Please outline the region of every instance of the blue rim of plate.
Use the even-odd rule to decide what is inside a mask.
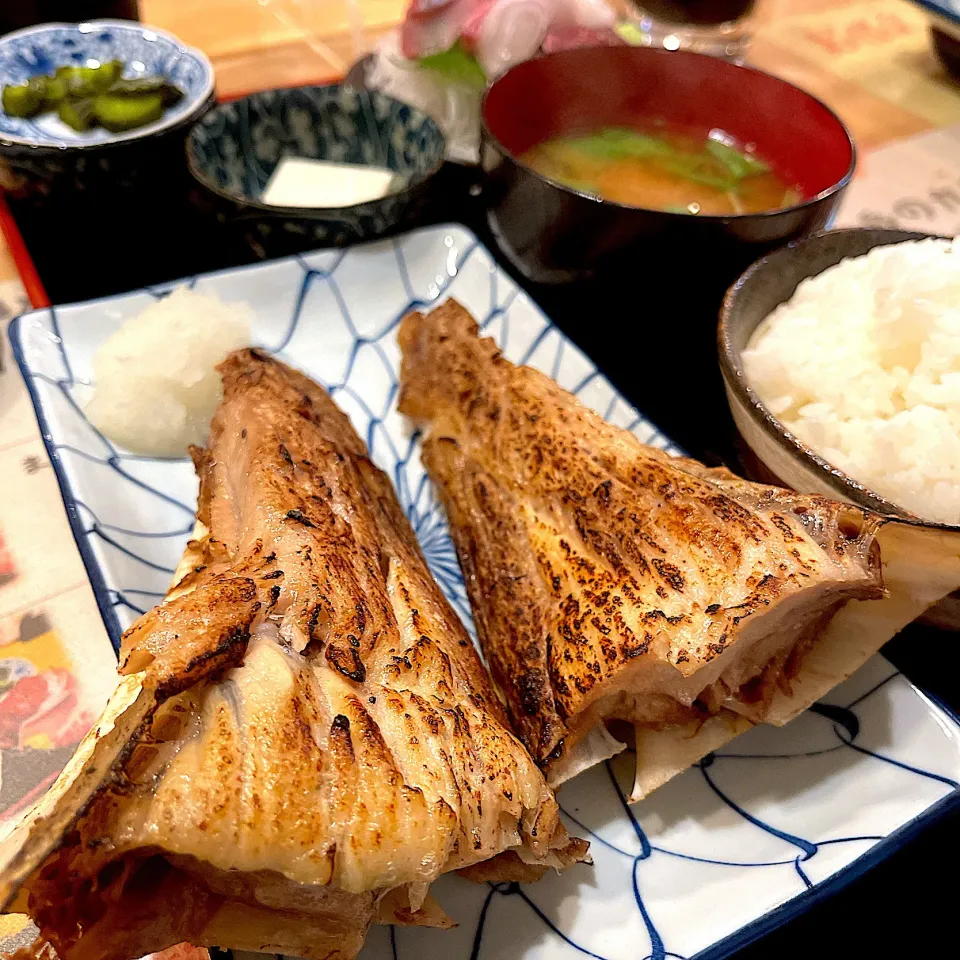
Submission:
[[[960,809],[960,790],[956,789],[911,820],[906,822],[865,853],[826,879],[786,901],[733,933],[692,956],[689,960],[724,960],[775,930],[802,915],[817,904],[842,890],[904,847],[924,830]],[[904,675],[909,682],[935,705],[959,724],[960,716],[946,704],[915,685]]]
[[[203,88],[198,92],[188,95],[183,103],[165,111],[161,119],[124,133],[114,134],[98,140],[77,140],[41,139],[0,131],[0,143],[5,146],[61,153],[66,151],[105,148],[127,143],[171,130],[182,124],[190,125],[213,99],[215,88],[215,72],[212,62],[202,50],[185,43],[168,31],[135,21],[112,18],[99,18],[77,22],[55,21],[26,27],[0,36],[0,44],[42,33],[53,28],[67,29],[75,28],[80,32],[86,26],[92,30],[108,28],[132,32],[151,33],[177,48],[180,56],[187,56],[201,66],[205,75]]]
[[[65,471],[52,435],[24,355],[20,334],[21,319],[27,314],[21,314],[9,321],[8,333],[13,355],[27,389],[45,448],[53,468],[73,538],[81,556],[96,602],[113,648],[117,650],[120,637],[123,631],[116,613],[109,599],[109,591],[86,535],[76,505],[76,499]],[[96,299],[103,300],[112,298],[104,297]]]
[[[838,892],[901,849],[922,831],[960,808],[960,789],[955,789],[914,818],[906,822],[865,853],[831,876],[800,893],[692,956],[688,960],[724,960]],[[33,384],[21,341],[21,322],[33,309],[12,319],[7,328],[14,358],[28,390],[45,448],[52,464],[73,536],[82,559],[99,609],[111,642],[116,649],[123,631],[109,597],[109,592],[84,531],[74,496]],[[295,255],[196,275],[189,275],[150,288],[164,291],[200,277],[214,277],[257,269],[267,264],[294,260],[303,255]],[[960,726],[960,714],[939,698],[924,690],[904,675],[921,694]],[[521,291],[549,327],[559,329],[521,286]],[[86,305],[112,300],[126,294],[115,294],[80,302]],[[434,224],[433,229],[467,229],[461,223]],[[496,259],[478,238],[473,240],[496,264]],[[42,308],[55,311],[59,307],[77,305],[71,303]],[[654,954],[653,960],[663,960],[667,955]],[[646,418],[659,431],[658,425]]]

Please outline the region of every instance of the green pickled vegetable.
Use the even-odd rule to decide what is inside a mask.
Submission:
[[[114,84],[121,80],[125,65],[123,61],[119,60],[112,60],[100,65],[95,71],[94,83],[99,91],[105,92],[111,88]]]
[[[93,101],[93,111],[98,123],[111,132],[124,132],[137,128],[160,118],[163,112],[163,101],[161,93],[149,93],[138,96],[118,95],[107,93],[95,97]]]
[[[43,105],[43,98],[41,93],[32,85],[28,83],[20,85],[9,85],[4,87],[2,93],[2,105],[4,110],[9,116],[21,118],[30,118],[41,112]]]
[[[35,93],[41,100],[45,102],[49,88],[50,78],[43,76],[36,76],[29,79],[27,84]]]
[[[95,67],[74,65],[62,66],[57,69],[55,77],[64,82],[69,93],[74,96],[90,96],[107,90],[122,77],[124,66],[123,62],[118,60],[112,60]]]
[[[171,106],[183,99],[184,94],[179,88],[160,77],[144,77],[146,78],[122,79],[117,81],[109,89],[110,95],[127,96],[137,96],[147,93],[160,93],[165,107]]]
[[[83,98],[95,95],[98,91],[97,76],[98,68],[94,68],[82,66],[69,66],[58,68],[55,76],[64,83],[68,95],[72,97]]]
[[[45,82],[43,96],[43,108],[49,110],[56,109],[61,102],[66,99],[67,95],[66,84],[61,78],[53,77],[45,77]]]
[[[167,85],[167,81],[161,77],[139,77],[137,78],[122,78],[115,82],[110,89],[111,94],[128,95],[137,95],[147,93],[155,93],[162,92]]]
[[[56,111],[61,120],[73,129],[82,132],[99,125],[113,132],[126,132],[159,119],[165,109],[179,102],[184,96],[183,91],[163,77],[123,78],[125,63],[120,60],[112,60],[95,66],[71,64],[59,67],[52,76],[39,75],[20,85],[10,85],[2,88],[2,107],[8,115],[19,117],[33,117],[46,112]]]
[[[57,112],[61,120],[73,129],[79,132],[87,131],[94,125],[95,119],[92,99],[79,100],[65,99],[59,105]]]

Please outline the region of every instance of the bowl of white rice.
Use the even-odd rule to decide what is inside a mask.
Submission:
[[[940,524],[960,525],[960,242],[893,230],[843,230],[824,233],[782,248],[752,266],[728,292],[721,313],[719,333],[720,362],[732,412],[743,440],[771,473],[785,484],[844,498],[878,511]]]
[[[756,479],[838,499],[933,528],[960,531],[960,241],[901,231],[857,229],[824,232],[781,248],[751,266],[727,293],[721,310],[718,338],[719,358],[730,408],[742,441],[745,465]]]

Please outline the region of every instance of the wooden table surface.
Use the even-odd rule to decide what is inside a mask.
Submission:
[[[748,62],[803,87],[829,104],[849,126],[863,156],[884,143],[960,122],[960,89],[951,82],[931,51],[925,16],[905,0],[758,0],[754,36]],[[234,95],[254,90],[337,78],[400,19],[409,0],[271,0],[206,0],[199,4],[179,0],[140,0],[142,20],[169,30],[205,51],[215,64],[220,95]],[[0,239],[0,281],[17,276],[8,250]]]

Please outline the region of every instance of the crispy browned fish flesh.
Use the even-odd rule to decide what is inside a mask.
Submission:
[[[525,877],[584,858],[585,844],[567,838],[552,794],[532,760],[511,732],[470,639],[429,574],[387,477],[372,464],[346,417],[314,382],[265,356],[246,349],[222,364],[225,396],[213,423],[209,450],[196,452],[200,483],[199,524],[208,534],[192,545],[193,569],[167,599],[126,631],[121,652],[122,686],[35,818],[2,849],[2,908],[30,914],[62,960],[128,960],[182,941],[339,960],[354,956],[373,921],[450,925],[442,910],[426,896],[427,885],[441,873],[484,863],[484,877]]]
[[[740,480],[726,470],[711,470],[692,460],[671,457],[607,423],[541,372],[508,363],[460,304],[450,300],[427,315],[410,314],[400,328],[403,366],[400,409],[428,426],[423,459],[446,507],[483,649],[506,698],[512,723],[531,752],[556,783],[583,765],[574,748],[590,733],[617,719],[645,730],[698,725],[716,713],[728,716],[734,728],[762,718],[777,686],[784,688],[834,612],[849,599],[881,596],[882,587],[874,521],[850,506]]]

